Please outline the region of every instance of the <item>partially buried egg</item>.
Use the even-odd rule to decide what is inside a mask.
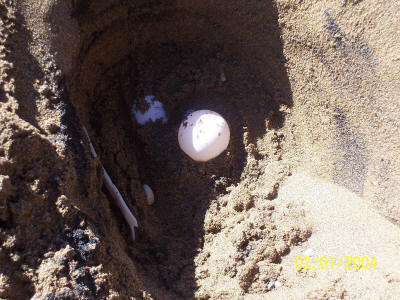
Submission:
[[[230,130],[228,125],[224,118],[219,114],[213,111],[207,110],[199,110],[190,113],[181,123],[178,134],[178,140],[180,148],[191,158],[196,161],[204,162],[214,158],[221,154],[228,146],[230,138]]]

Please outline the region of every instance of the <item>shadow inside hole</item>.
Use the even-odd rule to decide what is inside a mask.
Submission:
[[[132,181],[149,184],[156,194],[156,203],[150,207],[136,203],[140,226],[136,241],[131,251],[145,289],[156,298],[175,298],[189,299],[194,298],[197,287],[195,275],[195,256],[204,243],[204,218],[211,202],[227,191],[226,187],[240,183],[247,156],[243,139],[246,132],[251,144],[263,137],[267,129],[280,129],[284,124],[284,115],[279,111],[282,105],[292,106],[290,87],[285,67],[276,9],[271,1],[251,1],[247,3],[223,1],[223,5],[209,3],[210,7],[200,5],[181,7],[175,16],[171,11],[158,18],[131,18],[125,28],[134,28],[139,22],[148,22],[148,29],[139,37],[133,38],[133,31],[125,36],[127,47],[132,47],[131,52],[119,58],[103,72],[101,82],[96,86],[95,99],[90,109],[92,113],[90,121],[97,137],[96,148],[101,155],[103,163],[125,197],[136,190]],[[194,162],[179,149],[177,135],[180,123],[188,109],[209,109],[217,111],[227,120],[231,129],[231,140],[227,151],[211,161],[204,163]],[[131,114],[133,102],[152,94],[164,104],[169,119],[166,125],[159,121],[138,128]],[[125,223],[123,231],[129,236],[128,230]],[[138,173],[132,170],[132,166],[138,166]],[[268,118],[270,128],[265,127]]]
[[[26,21],[23,15],[16,11],[15,29],[15,33],[11,35],[8,43],[11,50],[6,56],[6,59],[11,62],[13,66],[9,73],[14,80],[15,90],[13,95],[18,103],[18,108],[16,112],[18,116],[35,127],[43,133],[44,132],[37,122],[38,112],[37,102],[40,96],[34,85],[37,78],[42,79],[44,76],[42,69],[37,60],[30,52],[30,46],[33,41],[31,32],[26,29]]]

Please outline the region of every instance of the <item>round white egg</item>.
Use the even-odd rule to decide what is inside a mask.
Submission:
[[[214,158],[221,154],[228,146],[230,138],[230,130],[228,125],[224,118],[219,114],[213,111],[207,110],[199,110],[191,113],[183,120],[180,126],[178,134],[178,140],[180,148],[191,158],[196,161],[204,162]]]

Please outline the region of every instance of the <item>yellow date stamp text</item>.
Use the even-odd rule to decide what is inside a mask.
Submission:
[[[327,269],[334,270],[338,270],[342,268],[346,270],[371,269],[377,269],[377,262],[376,257],[360,256],[342,256],[339,258],[335,258],[332,256],[318,256],[314,257],[306,256],[295,256],[295,268],[298,270],[302,269],[309,270],[320,269],[324,270]]]

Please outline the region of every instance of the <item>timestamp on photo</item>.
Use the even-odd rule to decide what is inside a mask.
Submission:
[[[309,270],[319,269],[326,270],[324,269],[338,270],[341,268],[347,270],[356,269],[354,270],[363,269],[377,269],[377,261],[376,257],[362,256],[341,256],[340,258],[336,258],[332,256],[318,256],[314,257],[308,256],[295,256],[295,268],[298,270],[304,269],[306,270],[311,269]]]

